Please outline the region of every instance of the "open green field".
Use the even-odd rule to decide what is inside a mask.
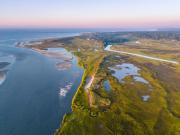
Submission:
[[[150,56],[172,60],[180,61],[180,42],[172,37],[172,39],[161,39],[162,33],[158,39],[142,37],[138,33],[132,34],[134,33],[97,33],[95,34],[88,34],[78,37],[62,39],[51,41],[46,41],[46,43],[41,45],[31,46],[31,48],[35,48],[44,49],[52,43],[53,47],[63,47],[76,55],[79,61],[79,65],[83,67],[85,71],[80,85],[72,101],[72,113],[65,115],[60,127],[55,134],[58,135],[179,135],[180,133],[180,65],[171,64],[158,61],[149,60],[142,58],[130,56],[112,52],[104,51],[104,45],[113,44],[113,49],[118,50],[142,54]],[[88,83],[88,78],[93,78],[92,84],[86,90],[86,86]],[[104,84],[105,80],[109,82],[108,86],[109,91]]]
[[[141,39],[134,42],[127,42],[123,44],[113,46],[113,49],[118,50],[129,52],[141,54],[155,57],[168,59],[171,60],[175,60],[180,61],[180,41],[172,40],[160,39],[162,40],[145,39]]]

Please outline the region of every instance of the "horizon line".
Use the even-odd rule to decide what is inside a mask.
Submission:
[[[78,27],[71,27],[73,28],[69,27],[0,27],[1,30],[11,29],[18,30],[24,29],[25,30],[51,30],[49,29],[54,30],[54,29],[59,30],[105,30],[103,31],[107,30],[111,30],[112,32],[125,31],[163,31],[167,30],[180,31],[180,27],[160,27],[152,28],[144,27],[130,28],[114,27],[115,28],[107,27],[102,28],[96,27],[92,28],[90,27],[85,28],[83,27],[76,28]]]

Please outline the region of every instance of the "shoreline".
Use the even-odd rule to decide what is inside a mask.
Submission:
[[[46,42],[53,42],[55,40],[64,40],[66,39],[80,37],[78,36],[71,36],[69,37],[56,38],[52,39],[46,39],[39,41],[36,42],[36,40],[35,42],[34,41],[29,41],[32,42],[34,42],[34,43],[34,44],[32,43],[29,45],[26,44],[26,42],[21,42],[16,45],[16,47],[20,48],[24,48],[29,49],[35,52],[36,53],[38,53],[47,57],[49,57],[44,53],[46,50],[47,49],[42,49],[31,47],[32,44],[32,46],[36,45],[37,42],[41,42],[41,44],[37,44],[40,45]],[[64,44],[60,45],[62,46],[57,46],[60,47],[66,50],[66,51],[71,53],[73,58],[74,56],[77,60],[77,64],[76,62],[77,66],[79,66],[83,71],[83,72],[80,83],[77,89],[76,89],[71,101],[71,110],[70,114],[71,113],[74,111],[75,107],[74,103],[77,96],[81,88],[84,85],[86,77],[87,77],[86,69],[81,65],[78,63],[80,62],[79,57],[74,54],[72,54],[72,52],[68,50],[64,47]],[[59,126],[56,130],[55,133],[59,130],[57,129],[60,129],[63,124],[64,120],[65,120],[67,115],[69,114],[67,113],[65,113],[63,117],[62,121],[60,121],[60,125]],[[69,61],[69,59],[67,60],[63,60],[67,62],[68,61]],[[57,67],[59,65],[56,65],[56,66]],[[50,48],[49,46],[48,48]],[[58,59],[60,59],[59,57]],[[60,63],[56,63],[58,64]]]
[[[52,43],[55,41],[59,42],[61,40],[65,40],[70,38],[74,38],[78,36],[70,36],[68,37],[57,38],[51,39],[46,39],[35,41],[29,41],[28,43],[26,42],[21,42],[17,43],[16,47],[19,48],[21,48],[30,49],[30,50],[40,54],[48,58],[56,59],[57,61],[55,65],[56,69],[59,70],[64,70],[68,69],[72,66],[72,62],[73,58],[75,55],[73,54],[64,47],[64,44],[61,43],[57,44],[51,46],[51,42]],[[52,48],[55,49],[55,48],[59,49],[61,48],[65,50],[66,51],[71,53],[71,56],[65,56],[64,52],[53,51],[47,50]],[[42,48],[41,46],[42,44]]]
[[[64,106],[70,110],[68,111],[65,110],[58,121],[58,126],[55,127],[54,132],[55,135],[66,134],[76,134],[85,133],[88,128],[90,134],[98,134],[109,133],[110,129],[112,134],[117,132],[113,131],[114,127],[110,127],[112,124],[118,127],[122,127],[127,126],[127,129],[119,130],[119,128],[114,129],[120,133],[125,133],[128,129],[132,134],[137,132],[140,133],[144,133],[148,130],[156,131],[153,127],[157,125],[159,126],[163,123],[156,123],[161,118],[167,118],[165,117],[159,117],[159,111],[171,115],[173,119],[178,117],[178,112],[175,110],[177,105],[173,102],[176,106],[171,106],[165,97],[169,95],[169,99],[178,99],[174,96],[173,98],[171,94],[179,94],[170,90],[173,88],[178,90],[180,85],[178,85],[179,79],[178,74],[180,71],[179,67],[175,65],[176,63],[167,61],[168,57],[159,57],[158,55],[154,57],[149,54],[142,55],[137,53],[131,53],[131,50],[119,51],[115,48],[110,48],[111,46],[104,47],[104,46],[112,43],[103,42],[103,39],[111,40],[111,37],[103,35],[101,40],[101,35],[90,35],[60,38],[53,40],[44,40],[41,45],[37,42],[23,47],[29,49],[48,57],[47,51],[51,48],[56,48],[62,48],[72,53],[76,60],[73,64],[78,66],[82,69],[75,87],[72,88],[73,92],[68,100],[68,105]],[[113,76],[113,71],[108,67],[112,67],[125,64],[132,64],[137,68],[142,69],[137,73],[149,83],[145,83],[141,81],[135,80],[133,75],[128,72],[126,78],[124,77],[123,83],[115,76]],[[109,81],[110,90],[105,89],[104,81]],[[140,119],[131,119],[131,114],[137,118],[142,116],[143,120],[137,121]],[[150,104],[155,111],[150,111],[145,107],[149,106]],[[127,70],[132,70],[126,65],[123,67]],[[160,51],[155,47],[153,52]],[[118,70],[124,70],[119,66]],[[57,57],[56,58],[62,59],[65,57]],[[60,80],[64,81],[61,76],[60,75]],[[124,121],[126,123],[119,123],[120,121]],[[165,42],[156,41],[162,44]],[[162,121],[166,124],[169,121]],[[128,126],[132,124],[132,129]],[[149,121],[153,124],[148,125]],[[170,81],[174,78],[174,82]],[[167,105],[167,109],[163,107]],[[147,127],[142,126],[141,123],[146,126]],[[151,115],[155,116],[152,119]],[[162,51],[166,50],[162,48]],[[73,69],[68,71],[74,71]],[[123,76],[121,73],[119,76]],[[162,107],[165,110],[161,110]],[[174,119],[173,122],[177,122]],[[137,126],[136,123],[140,123]],[[132,72],[137,72],[136,70]]]
[[[89,108],[91,106],[92,106],[89,100],[90,99],[92,98],[90,87],[87,94],[86,90],[85,92],[84,86],[86,85],[86,81],[87,77],[94,75],[94,77],[96,73],[99,68],[99,65],[105,56],[103,47],[104,47],[103,43],[101,41],[91,40],[90,39],[86,37],[75,36],[73,37],[60,38],[53,40],[43,40],[41,44],[36,44],[24,46],[27,44],[20,45],[22,46],[16,46],[18,47],[30,49],[34,51],[43,55],[47,53],[44,54],[44,50],[46,52],[48,48],[62,48],[66,50],[68,52],[72,52],[73,56],[77,58],[77,66],[79,66],[83,71],[79,86],[78,87],[75,91],[71,100],[71,112],[66,112],[63,117],[63,118],[55,132],[55,134],[58,134],[64,127],[64,125],[71,116],[75,113],[80,111],[84,111],[88,114],[93,115],[93,114]],[[87,49],[87,50],[93,58],[93,61],[83,61],[83,56],[88,57],[87,56],[86,52],[84,55],[80,53],[84,53],[83,49]],[[97,52],[94,50],[92,44],[95,47],[99,46],[99,52],[97,56],[93,56],[95,55],[93,54]],[[93,67],[94,68],[90,68],[89,66],[86,66],[90,64],[91,65],[92,63]],[[84,44],[87,44],[86,48],[84,48]],[[72,41],[73,45],[71,47],[71,43]],[[94,63],[94,60],[98,61]]]

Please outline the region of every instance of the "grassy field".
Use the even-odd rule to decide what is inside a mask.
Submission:
[[[128,59],[127,62],[135,63],[138,67],[142,67],[141,75],[148,80],[151,85],[152,92],[149,92],[149,88],[143,84],[137,83],[131,84],[132,78],[126,78],[125,84],[120,84],[118,80],[111,75],[106,67],[109,63],[103,63],[96,76],[97,78],[95,85],[100,85],[104,79],[108,79],[110,81],[112,92],[106,92],[102,86],[98,89],[94,86],[91,90],[98,95],[96,100],[103,100],[100,98],[105,98],[111,101],[111,106],[102,106],[97,103],[95,108],[91,108],[87,109],[92,112],[90,114],[85,111],[82,111],[74,113],[64,120],[63,125],[59,133],[60,134],[98,134],[126,134],[130,135],[149,134],[180,134],[180,129],[179,110],[178,112],[179,105],[177,101],[180,100],[174,95],[178,96],[178,92],[166,89],[167,83],[162,80],[164,78],[159,71],[154,74],[154,70],[157,68],[162,68],[157,66],[149,68],[149,65],[145,66],[136,62],[132,61]],[[152,96],[148,102],[143,102],[141,98],[143,94],[148,94]],[[105,59],[115,60],[113,56],[109,56]],[[117,64],[116,61],[114,61],[114,64]],[[173,84],[169,87],[172,88]],[[119,59],[118,64],[120,64]],[[113,63],[111,61],[111,66]],[[96,115],[91,115],[92,113]],[[159,76],[157,79],[157,75]]]
[[[180,61],[180,45],[179,41],[175,40],[158,39],[140,38],[136,36],[132,38],[132,34],[122,33],[119,35],[116,33],[96,34],[88,34],[78,37],[61,39],[53,41],[47,41],[43,45],[30,46],[34,48],[44,49],[51,46],[51,42],[53,47],[64,47],[75,55],[78,59],[79,65],[84,68],[84,73],[81,84],[78,89],[72,101],[72,113],[65,115],[60,128],[56,131],[55,135],[180,135],[180,76],[180,65],[176,65],[135,57],[104,51],[104,44],[111,42],[110,44],[114,44],[113,49],[144,54],[161,58],[170,59]],[[109,68],[115,68],[120,71],[124,69],[120,68],[117,68],[117,65],[121,65],[125,63],[133,65],[138,68],[138,75],[149,83],[134,80],[134,75],[127,75],[121,80],[114,76],[115,71],[113,71]],[[93,82],[90,88],[87,91],[85,88],[88,78],[90,78],[94,76]],[[108,92],[104,86],[104,81],[109,81],[110,89]],[[145,94],[149,96],[148,100],[142,99]],[[129,67],[125,67],[125,71],[130,70]],[[112,38],[111,40],[106,40],[107,37]],[[130,39],[126,39],[127,37],[131,37]]]
[[[173,134],[175,135],[180,133],[180,100],[178,99],[179,95],[180,85],[178,82],[180,82],[180,67],[174,65],[151,61],[149,61],[139,58],[119,55],[115,53],[110,53],[101,51],[96,54],[97,55],[103,54],[102,60],[98,55],[97,57],[100,61],[96,63],[95,56],[90,56],[91,60],[87,59],[90,53],[86,50],[86,54],[74,53],[79,57],[80,61],[85,69],[86,70],[82,84],[77,92],[72,104],[73,112],[65,116],[64,120],[61,127],[56,134],[71,135],[71,134],[84,135],[97,135],[101,134],[106,135],[113,135],[117,134],[128,135],[169,135]],[[141,53],[162,58],[174,59],[179,60],[177,56],[174,53],[176,47],[177,50],[180,46],[173,41],[175,46],[171,47],[169,42],[163,41],[158,41],[146,39],[139,40],[144,45],[146,42],[143,52],[142,52],[134,47],[122,45],[114,47],[114,49],[118,49],[120,50],[125,48],[129,51]],[[114,66],[118,64],[122,64],[125,63],[132,63],[141,69],[140,72],[141,76],[149,82],[149,85],[138,82],[134,82],[131,75],[124,78],[124,83],[119,82],[119,80],[112,75],[112,71],[108,70],[110,66]],[[97,70],[93,84],[90,90],[93,106],[88,106],[88,98],[84,89],[85,80],[86,76],[92,75],[96,69]],[[111,91],[107,92],[104,88],[103,83],[106,80],[110,81]],[[150,99],[146,102],[141,99],[142,95],[150,95]],[[166,43],[164,47],[162,43]],[[80,42],[82,45],[83,41]]]
[[[129,52],[141,54],[155,57],[164,59],[180,61],[180,42],[178,41],[172,40],[160,39],[162,40],[145,39],[139,39],[139,40],[132,42],[127,42],[123,44],[113,46],[113,49],[118,50]]]

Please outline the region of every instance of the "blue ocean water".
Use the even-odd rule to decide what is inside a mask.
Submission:
[[[52,135],[59,126],[64,114],[71,111],[71,104],[72,98],[74,94],[80,83],[83,71],[77,64],[76,58],[73,59],[71,68],[67,70],[60,71],[56,69],[54,60],[48,58],[29,49],[21,48],[16,47],[17,42],[31,41],[49,38],[53,38],[71,36],[77,35],[82,31],[60,30],[47,29],[45,30],[33,30],[28,29],[28,30],[23,29],[19,30],[15,29],[2,29],[0,32],[0,135]],[[65,97],[61,97],[59,93],[61,88],[67,87],[68,84],[70,88]]]
[[[70,36],[78,35],[83,31],[78,29],[74,30],[58,29],[0,29],[0,45],[3,46],[12,46],[16,44],[18,42],[28,41],[44,39],[51,38],[63,37]]]

